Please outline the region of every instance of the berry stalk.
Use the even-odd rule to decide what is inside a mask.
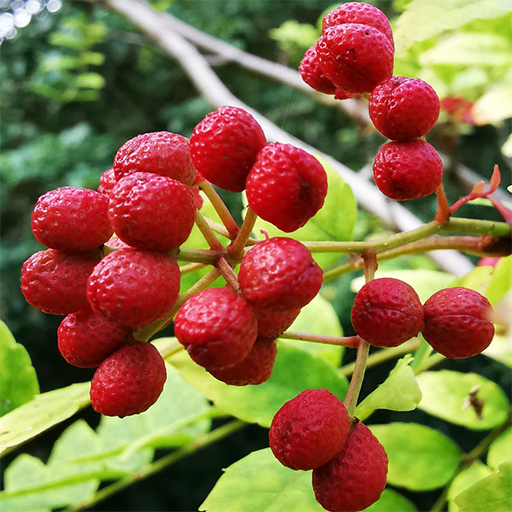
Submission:
[[[436,221],[442,224],[444,224],[450,220],[451,214],[450,208],[447,199],[443,184],[441,183],[436,189],[437,203],[438,201],[438,208],[435,220]]]
[[[232,267],[223,256],[216,261],[215,267],[220,271],[222,276],[226,281],[229,286],[236,292],[240,292],[240,287],[237,276]]]
[[[351,348],[357,348],[360,344],[360,336],[340,337],[324,335],[319,335],[308,333],[290,331],[286,331],[279,336],[279,338],[294,340],[306,341],[316,343],[335,345]]]
[[[257,215],[250,206],[247,209],[245,217],[238,235],[229,249],[229,253],[233,259],[242,259],[244,249],[249,239],[257,219]]]
[[[223,246],[217,238],[214,232],[206,220],[198,210],[196,210],[195,217],[195,222],[208,244],[212,250],[222,250]]]

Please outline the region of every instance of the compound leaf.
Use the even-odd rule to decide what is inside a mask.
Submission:
[[[459,494],[479,481],[493,473],[493,471],[487,466],[477,460],[469,467],[460,472],[454,479],[450,485],[447,496],[448,502],[448,508],[449,512],[459,512],[459,507],[455,504],[454,500]]]

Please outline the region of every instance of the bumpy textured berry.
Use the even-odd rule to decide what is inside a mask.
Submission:
[[[136,343],[136,344],[124,346],[102,362],[96,371],[91,382],[90,398],[93,409],[97,412],[107,416],[117,416],[121,417],[142,413],[155,403],[162,391],[167,375],[164,361],[156,348],[149,343]]]
[[[393,77],[378,85],[371,93],[369,103],[369,115],[377,130],[389,139],[405,141],[425,135],[434,125],[438,119],[440,108],[440,101],[435,91],[429,84],[418,78],[399,77]]]
[[[360,289],[355,298],[351,314],[352,323],[356,333],[373,346],[384,347],[392,347],[397,346],[417,335],[423,327],[423,307],[417,294],[411,286],[400,280],[392,278],[380,278],[368,282]]]
[[[258,336],[266,338],[274,339],[280,336],[294,321],[301,311],[300,309],[290,309],[282,311],[277,311],[273,309],[268,309],[253,307],[254,312],[258,323]]]
[[[129,174],[137,172],[149,172],[175,179],[187,185],[192,185],[197,175],[190,156],[190,140],[178,134],[162,131],[141,134],[127,141],[116,153],[113,166],[117,181]]]
[[[224,288],[213,288],[202,291],[190,298],[180,309],[175,320],[175,335],[196,363],[210,370],[229,367],[239,363],[248,356],[255,342],[257,335],[257,323],[252,309],[244,298],[229,288]]]
[[[494,326],[491,320],[492,308],[488,300],[479,293],[473,290],[461,287],[456,287],[441,290],[429,298],[424,305],[425,325],[422,334],[429,344],[438,352],[448,358],[464,358],[471,357],[480,353],[489,346],[494,336]]]
[[[317,51],[322,69],[326,77],[337,87],[347,92],[356,93],[371,92],[378,84],[391,77],[393,69],[394,52],[393,47],[388,38],[376,28],[361,24],[349,23],[341,25],[337,25],[326,30],[317,43]]]
[[[389,198],[401,201],[421,198],[433,193],[442,181],[443,168],[441,160],[436,150],[427,142],[420,140],[414,140],[405,142],[389,142],[381,146],[374,161],[373,170],[374,181],[381,192]]]
[[[324,169],[317,159],[308,153],[289,144],[276,143],[267,145],[260,152],[254,165],[249,174],[246,185],[247,199],[250,206],[260,217],[286,232],[291,232],[305,225],[307,221],[317,213],[323,205],[327,192],[327,177]]]
[[[394,47],[393,34],[389,21],[384,13],[372,5],[361,2],[349,2],[341,5],[326,14],[322,21],[322,32],[337,25],[351,23],[367,25],[375,28],[385,35]]]
[[[118,237],[131,246],[143,249],[162,251],[169,251],[181,245],[188,237],[194,225],[196,208],[194,194],[191,189],[182,183],[174,179],[145,172],[139,172],[128,175],[117,182],[110,197],[109,208],[109,218],[112,226]]]
[[[353,98],[358,95],[354,93],[350,93],[338,88],[337,87],[334,94],[334,98],[337,100],[344,100],[352,98]]]
[[[223,106],[206,116],[194,129],[191,138],[191,154],[193,162],[199,173],[212,183],[224,189],[234,192],[240,192],[245,189],[245,184],[247,176],[256,159],[256,154],[266,145],[266,139],[262,129],[253,116],[241,108],[230,106]]]
[[[90,250],[100,246],[110,238],[113,232],[108,217],[108,197],[101,193],[88,189],[76,187],[62,187],[46,193],[39,198],[32,214],[32,231],[38,242],[50,248],[56,249],[67,252],[81,252]]]
[[[342,449],[335,457],[324,465],[313,470],[312,481],[316,499],[326,510],[333,512],[356,512],[365,509],[378,500],[386,485],[388,459],[385,450],[378,440],[365,425],[358,423],[352,428]]]
[[[336,88],[325,76],[321,68],[315,44],[306,51],[298,69],[304,82],[317,91],[326,94],[335,94]]]
[[[93,310],[100,312],[124,325],[134,328],[139,328],[164,317],[170,312],[178,296],[180,284],[180,272],[176,260],[165,254],[128,248],[118,250],[106,256],[95,268],[88,280],[87,287],[87,298]]]
[[[269,444],[275,457],[285,466],[295,470],[309,470],[321,466],[333,458],[342,448],[346,441],[350,428],[350,420],[347,412],[342,402],[334,395],[326,389],[309,389],[301,393],[296,397],[284,404],[274,417],[269,432]]]
[[[323,272],[313,259],[311,254],[301,242],[289,238],[277,237],[259,243],[247,253],[241,264],[239,274],[239,281],[244,297],[255,307],[282,311],[301,308],[310,302],[317,294],[322,284]]]
[[[24,263],[21,272],[21,290],[28,303],[46,313],[58,315],[66,315],[87,308],[86,289],[87,280],[96,265],[100,260],[100,251],[91,251],[90,253],[68,254],[52,249],[48,249],[34,254]]]
[[[112,168],[103,173],[100,178],[100,184],[97,190],[99,192],[107,195],[108,196],[117,182],[115,175],[114,169]]]
[[[268,380],[272,372],[277,352],[277,345],[275,340],[258,337],[248,355],[239,363],[233,366],[222,369],[210,369],[209,372],[217,379],[229,385],[239,386],[254,385],[258,385]]]
[[[57,332],[58,340],[58,347],[61,354],[68,363],[75,366],[84,368],[97,367],[108,357],[123,346],[126,342],[130,329],[114,321],[108,319],[102,315],[88,308],[66,316],[62,321]]]

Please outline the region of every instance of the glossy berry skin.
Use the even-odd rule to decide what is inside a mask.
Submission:
[[[194,225],[196,208],[194,194],[191,189],[182,183],[174,179],[150,173],[139,172],[128,175],[117,182],[110,197],[109,206],[109,217],[112,227],[119,238],[131,246],[141,249],[160,251],[169,251],[181,245],[188,237]]]
[[[379,278],[368,282],[360,289],[355,298],[351,314],[352,324],[357,334],[371,345],[379,347],[395,347],[417,335],[423,327],[423,307],[417,294],[410,285],[400,280],[392,278]]]
[[[358,422],[349,433],[346,442],[340,452],[331,460],[324,465],[313,470],[312,483],[316,499],[326,510],[333,512],[356,512],[365,509],[378,500],[386,485],[388,465],[388,458],[382,445],[366,426]]]
[[[318,293],[322,284],[323,272],[313,259],[310,253],[302,243],[293,239],[281,237],[276,237],[259,243],[247,253],[241,264],[239,274],[239,282],[244,296],[254,307],[283,311],[301,308],[310,302]]]
[[[231,367],[243,361],[249,354],[255,342],[257,335],[257,323],[252,309],[244,298],[236,293],[230,287],[205,289],[190,298],[180,309],[175,320],[175,335],[188,352],[194,361],[208,370],[213,370]]]
[[[404,141],[424,136],[434,125],[438,118],[440,110],[440,101],[435,91],[429,84],[418,78],[408,78],[399,76],[390,78],[376,87],[371,93],[369,103],[369,115],[377,130],[387,138],[394,140]]]
[[[59,351],[66,361],[72,365],[83,368],[97,367],[108,357],[123,346],[126,342],[130,329],[87,308],[66,316],[61,323],[57,332]]]
[[[298,69],[303,81],[315,90],[322,93],[334,95],[336,88],[325,76],[321,68],[315,44],[306,51]]]
[[[326,30],[317,43],[317,51],[322,69],[326,77],[337,87],[346,92],[353,93],[371,92],[378,84],[391,77],[393,71],[394,53],[393,47],[388,38],[381,32],[375,28],[367,25],[351,23],[341,25],[337,25]]]
[[[115,175],[114,169],[112,168],[103,173],[100,177],[100,184],[97,190],[100,193],[102,193],[108,196],[117,182]]]
[[[210,369],[209,372],[217,379],[229,385],[237,386],[258,385],[268,380],[272,372],[277,352],[277,345],[275,340],[258,337],[248,355],[240,362],[233,366],[222,369]]]
[[[38,200],[32,214],[32,231],[38,242],[50,248],[66,252],[84,252],[99,247],[110,238],[113,232],[108,217],[108,199],[104,194],[88,189],[76,187],[62,187],[43,194]]]
[[[190,141],[186,137],[166,131],[160,131],[141,134],[129,140],[118,150],[114,159],[113,167],[118,181],[125,176],[138,172],[148,172],[174,179],[189,186],[195,181],[196,173],[190,155]]]
[[[381,146],[374,161],[373,170],[374,181],[381,192],[389,198],[401,201],[421,198],[433,193],[442,182],[443,168],[442,162],[436,150],[427,142],[420,140],[413,140],[405,142],[389,142]]]
[[[330,28],[342,24],[351,23],[367,25],[375,28],[385,35],[394,48],[393,33],[389,21],[384,13],[372,5],[361,2],[348,2],[339,6],[325,15],[322,21],[322,31],[323,33]]]
[[[266,145],[260,152],[254,165],[249,174],[246,185],[247,199],[249,204],[256,214],[285,232],[291,232],[305,225],[307,221],[317,213],[323,205],[327,192],[327,177],[324,169],[317,159],[308,153],[290,144],[275,143]]]
[[[473,290],[461,287],[442,289],[429,298],[424,305],[425,325],[422,333],[427,342],[438,352],[450,359],[471,357],[480,353],[491,344],[494,334],[494,326],[491,320],[492,308],[488,300],[479,293]]]
[[[156,402],[162,391],[167,375],[164,361],[156,348],[151,343],[137,343],[123,347],[104,360],[96,371],[91,382],[90,398],[93,409],[97,412],[107,416],[118,416],[122,418],[126,416],[142,413]]]
[[[288,329],[300,313],[301,309],[290,309],[282,311],[277,311],[273,309],[269,309],[254,307],[253,308],[258,324],[258,336],[266,338],[275,339]]]
[[[247,176],[256,159],[256,154],[266,145],[266,138],[261,127],[251,114],[240,108],[231,106],[223,106],[206,116],[194,129],[191,138],[191,156],[197,171],[207,180],[223,189],[235,192],[240,192],[245,189],[245,184]]]
[[[87,298],[92,309],[122,324],[135,329],[142,327],[169,314],[178,296],[180,283],[180,273],[178,265],[175,259],[163,253],[144,251],[130,248],[116,250],[106,256],[95,268],[88,280],[87,287]]]
[[[68,254],[52,249],[48,249],[34,254],[23,264],[21,272],[21,290],[28,303],[46,313],[58,315],[66,315],[87,308],[86,289],[87,280],[100,259],[100,251],[92,251],[88,253]]]
[[[285,403],[273,418],[269,432],[269,445],[275,457],[285,466],[295,470],[309,470],[321,466],[333,458],[342,448],[346,441],[350,428],[350,419],[343,403],[334,395],[326,389],[309,389],[301,393],[293,399]]]

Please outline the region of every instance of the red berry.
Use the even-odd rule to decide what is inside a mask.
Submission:
[[[67,252],[80,252],[87,251],[102,245],[111,237],[113,232],[108,219],[108,198],[103,194],[89,189],[74,187],[62,187],[46,193],[39,198],[32,214],[32,231],[38,242],[51,248]]]
[[[277,352],[277,345],[275,340],[258,337],[248,355],[242,361],[231,367],[219,369],[209,369],[209,372],[217,379],[229,385],[237,386],[258,385],[268,380],[272,372]]]
[[[443,167],[441,159],[435,149],[427,142],[420,140],[413,140],[405,142],[389,142],[381,146],[374,161],[373,169],[374,181],[381,192],[389,198],[401,201],[421,198],[433,193],[442,181]]]
[[[348,99],[353,98],[358,95],[354,93],[350,93],[338,88],[337,87],[334,94],[334,98],[337,100],[344,100]]]
[[[162,131],[141,134],[127,141],[116,153],[113,166],[117,181],[125,176],[137,172],[148,172],[171,178],[191,186],[197,175],[190,156],[190,140],[178,134]]]
[[[89,253],[75,254],[68,254],[52,249],[48,249],[34,254],[24,263],[21,272],[21,290],[28,303],[46,313],[58,315],[66,315],[87,308],[86,289],[87,280],[100,259],[99,251],[93,251]]]
[[[341,5],[326,14],[322,21],[322,31],[324,33],[328,29],[337,25],[351,23],[367,25],[375,28],[386,36],[394,48],[393,33],[389,21],[384,13],[372,5],[361,2],[349,2]]]
[[[434,125],[438,119],[440,108],[440,101],[434,89],[427,83],[417,78],[392,77],[376,87],[371,93],[369,103],[369,115],[377,130],[389,139],[405,141],[425,135]]]
[[[483,257],[478,261],[477,266],[488,266],[495,267],[501,259],[501,257]]]
[[[266,338],[274,339],[280,336],[294,321],[301,311],[300,309],[290,309],[282,311],[278,311],[271,309],[252,307],[258,323],[258,336]]]
[[[102,361],[119,349],[126,343],[128,334],[130,330],[117,322],[108,319],[102,315],[88,308],[65,317],[58,328],[58,347],[61,354],[69,364],[83,368],[96,367],[100,365]]]
[[[114,169],[113,168],[106,171],[101,175],[100,180],[100,184],[97,190],[99,192],[107,195],[108,196],[117,182],[115,175]]]
[[[385,450],[378,440],[364,424],[358,423],[352,428],[342,449],[335,457],[324,465],[313,470],[312,481],[316,499],[326,510],[333,512],[356,512],[365,509],[378,500],[386,485],[388,459]]]
[[[393,46],[385,35],[374,27],[361,24],[349,23],[341,25],[337,25],[326,30],[317,43],[317,52],[319,56],[321,67],[326,77],[337,87],[347,92],[356,93],[371,92],[378,84],[392,76],[394,53]]]
[[[145,172],[139,172],[128,175],[117,182],[110,197],[109,208],[109,219],[118,237],[131,246],[143,249],[161,251],[169,251],[181,245],[188,237],[194,225],[196,209],[194,195],[190,188],[174,179]]]
[[[109,416],[117,416],[121,417],[142,413],[155,403],[162,391],[167,375],[164,361],[156,348],[149,343],[138,343],[123,347],[103,361],[95,373],[91,383],[90,395],[92,407],[96,412]]]
[[[221,188],[234,192],[240,192],[245,189],[245,184],[247,176],[256,159],[256,155],[266,144],[265,136],[261,127],[251,114],[240,108],[231,106],[223,106],[206,116],[194,129],[191,139],[191,155],[198,172],[205,178]]]
[[[203,199],[200,193],[200,188],[197,186],[192,187],[192,191],[194,195],[194,201],[196,209],[199,210],[202,208],[203,204]]]
[[[269,443],[274,456],[285,466],[295,470],[309,470],[321,466],[333,458],[342,448],[346,441],[350,428],[350,419],[343,403],[334,395],[326,389],[308,389],[284,404],[274,417],[269,432]]]
[[[397,346],[417,335],[423,327],[423,307],[417,294],[411,286],[400,280],[392,278],[380,278],[368,282],[357,293],[351,313],[351,320],[356,333],[373,346],[384,347],[392,347]]]
[[[239,281],[244,297],[255,307],[282,311],[301,308],[310,302],[317,294],[322,284],[323,272],[313,259],[310,253],[302,243],[293,239],[277,237],[259,243],[247,253],[241,264],[239,274]]]
[[[267,145],[260,152],[254,165],[249,174],[246,185],[248,202],[251,207],[260,217],[286,232],[291,232],[305,225],[307,221],[317,213],[323,205],[327,192],[327,177],[324,169],[317,159],[308,153],[289,144],[276,143]]]
[[[320,66],[320,64],[316,49],[316,44],[306,51],[298,69],[304,82],[317,91],[326,94],[335,94],[336,88],[325,76]]]
[[[189,299],[180,309],[175,320],[175,335],[196,363],[204,367],[209,371],[232,366],[239,363],[249,355],[257,336],[257,323],[252,309],[244,298],[236,293],[230,287],[207,289],[198,293]]]
[[[175,259],[162,253],[143,251],[131,248],[115,250],[100,261],[89,278],[87,285],[87,298],[93,310],[100,312],[124,325],[134,328],[142,327],[169,314],[178,296],[180,284],[180,273],[178,265]]]
[[[425,325],[422,333],[427,342],[438,352],[450,359],[471,357],[480,353],[489,346],[494,336],[494,326],[491,320],[492,308],[488,300],[478,292],[462,287],[455,287],[441,290],[429,298],[424,305]]]

